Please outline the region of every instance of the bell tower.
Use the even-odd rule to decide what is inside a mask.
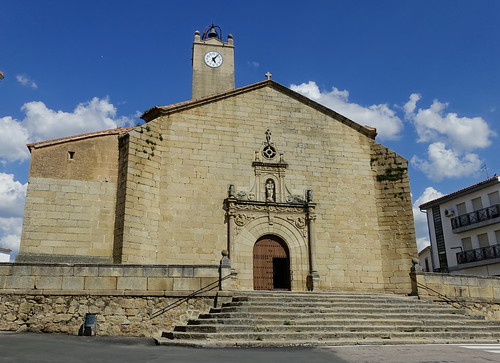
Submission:
[[[193,70],[192,83],[192,99],[198,98],[234,89],[235,85],[234,76],[234,48],[232,35],[229,34],[225,43],[222,38],[222,32],[219,26],[211,25],[206,28],[202,35],[197,30],[195,33],[192,51],[192,66]]]

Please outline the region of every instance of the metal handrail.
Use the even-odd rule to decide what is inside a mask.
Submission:
[[[449,304],[456,304],[460,305],[463,309],[467,308],[467,305],[458,300],[447,296],[421,283],[416,280],[416,277],[411,274],[410,273],[410,278],[416,283],[419,288],[422,288],[432,292]]]
[[[220,278],[205,286],[193,292],[187,296],[182,297],[163,308],[151,314],[150,319],[153,319],[165,313],[166,312],[179,306],[183,303],[187,301],[195,296],[205,292],[207,292],[219,287],[221,282],[231,277],[232,273]]]

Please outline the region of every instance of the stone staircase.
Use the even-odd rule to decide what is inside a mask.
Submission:
[[[325,292],[252,292],[235,292],[231,302],[223,304],[221,308],[212,308],[208,314],[201,314],[198,319],[190,320],[187,325],[177,327],[171,332],[166,332],[157,340],[158,344],[173,345],[226,347],[230,346],[255,347],[387,344],[470,343],[500,343],[500,322],[485,321],[482,316],[468,316],[462,311],[449,306],[420,301],[414,297],[390,294]]]

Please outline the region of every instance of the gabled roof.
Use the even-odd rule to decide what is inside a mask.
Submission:
[[[362,126],[342,115],[304,96],[272,80],[265,80],[247,86],[197,99],[190,100],[166,106],[158,106],[148,109],[141,117],[144,121],[149,122],[159,117],[168,115],[203,105],[266,87],[270,87],[277,91],[297,100],[339,121],[372,139],[375,139],[376,134],[376,129],[368,126]]]
[[[432,207],[442,204],[446,202],[471,193],[493,185],[500,183],[500,176],[494,175],[494,176],[485,180],[465,188],[459,190],[439,198],[430,201],[423,204],[419,206],[420,210],[427,210]]]
[[[118,128],[107,130],[98,131],[89,133],[82,134],[69,136],[61,138],[43,141],[27,144],[27,146],[30,150],[39,148],[73,141],[91,138],[102,136],[113,135],[120,135],[126,133],[135,127],[125,127],[123,128]]]

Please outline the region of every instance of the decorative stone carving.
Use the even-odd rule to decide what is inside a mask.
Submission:
[[[266,182],[265,186],[266,194],[266,202],[274,202],[276,201],[275,188],[275,184],[273,179],[267,179]]]
[[[239,226],[244,226],[247,220],[247,216],[243,214],[236,214],[235,217],[235,224]]]
[[[236,195],[236,198],[240,200],[244,200],[247,199],[247,193],[243,191],[239,191]]]
[[[289,194],[287,197],[287,202],[290,203],[298,203],[303,204],[305,202],[304,199],[305,198],[300,197],[302,196],[296,195]]]

